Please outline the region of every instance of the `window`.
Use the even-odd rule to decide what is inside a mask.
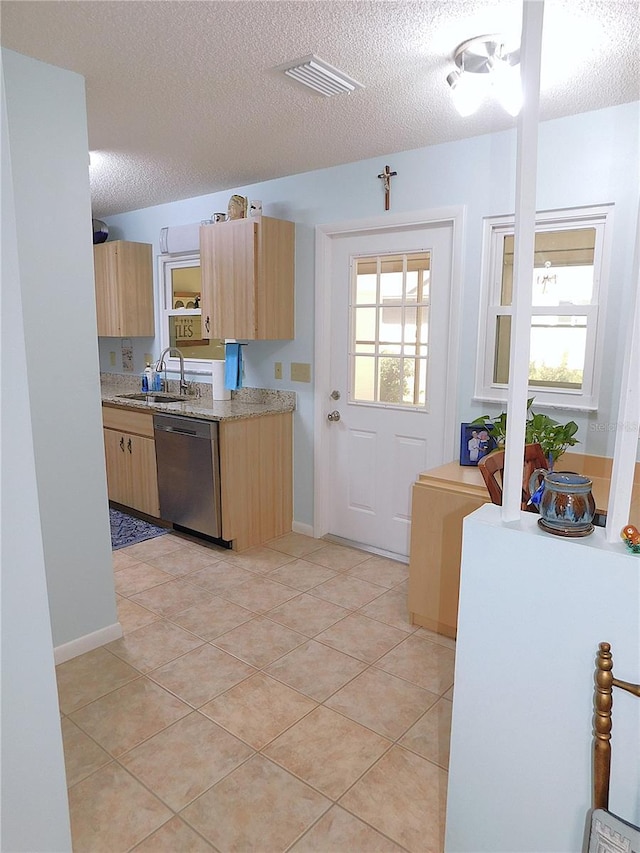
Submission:
[[[210,360],[215,359],[224,359],[224,341],[203,338],[201,328],[201,311],[199,306],[201,290],[200,263],[199,253],[190,253],[179,256],[161,256],[159,261],[160,301],[162,316],[160,340],[161,351],[170,346],[179,348],[185,359],[185,364],[191,372],[196,372],[200,369],[210,372]],[[164,359],[168,369],[177,370],[179,366],[178,358],[172,357]]]
[[[607,254],[612,212],[609,206],[537,214],[536,220],[530,347],[529,389],[538,404],[590,410],[597,408],[604,299],[606,290],[605,258]],[[485,220],[483,287],[484,299],[481,308],[476,398],[491,401],[505,401],[509,376],[509,367],[514,259],[514,217],[500,217]]]
[[[426,407],[430,280],[430,252],[362,257],[354,259],[350,308],[351,341],[350,346],[350,401],[360,403],[419,408]]]

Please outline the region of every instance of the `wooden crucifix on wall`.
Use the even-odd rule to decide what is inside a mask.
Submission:
[[[384,171],[380,173],[377,177],[383,180],[383,184],[385,193],[385,210],[389,211],[390,201],[390,178],[397,175],[397,171],[391,171],[389,165],[385,165]]]

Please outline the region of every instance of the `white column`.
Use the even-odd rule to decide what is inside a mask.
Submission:
[[[510,350],[509,385],[507,403],[508,412],[504,472],[502,518],[506,523],[520,518],[526,410],[528,387],[535,226],[540,70],[544,4],[538,0],[527,0],[524,4],[521,49],[521,62],[524,105],[518,124],[518,140],[517,151],[513,305]]]
[[[606,538],[608,542],[619,542],[620,530],[628,523],[632,492],[640,425],[640,299],[637,294],[640,287],[640,210],[639,210],[635,253],[634,257],[633,280],[636,284],[632,291],[632,299],[636,303],[628,306],[630,319],[626,350],[628,357],[625,362],[622,379],[612,473],[609,497],[606,530]]]

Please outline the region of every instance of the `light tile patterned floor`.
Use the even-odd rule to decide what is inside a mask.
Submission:
[[[366,853],[402,851],[440,853],[443,845],[455,643],[409,624],[406,609],[407,566],[358,550],[292,533],[241,555],[171,534],[113,552],[119,616],[125,637],[58,666],[57,673],[75,853],[118,853],[131,850],[164,853],[253,851],[260,853]]]

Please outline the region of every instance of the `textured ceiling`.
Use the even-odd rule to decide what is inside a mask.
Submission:
[[[378,2],[327,0],[115,0],[1,0],[1,41],[7,48],[82,74],[86,80],[90,148],[103,155],[91,170],[93,216],[98,217],[311,170],[510,128],[516,122],[489,101],[476,115],[462,120],[453,109],[445,77],[453,68],[452,56],[457,44],[479,34],[519,32],[522,14],[521,0],[382,0]],[[640,99],[640,8],[638,0],[546,0],[541,91],[541,119],[549,119]],[[313,52],[366,86],[353,94],[326,98],[298,85],[273,68]]]

